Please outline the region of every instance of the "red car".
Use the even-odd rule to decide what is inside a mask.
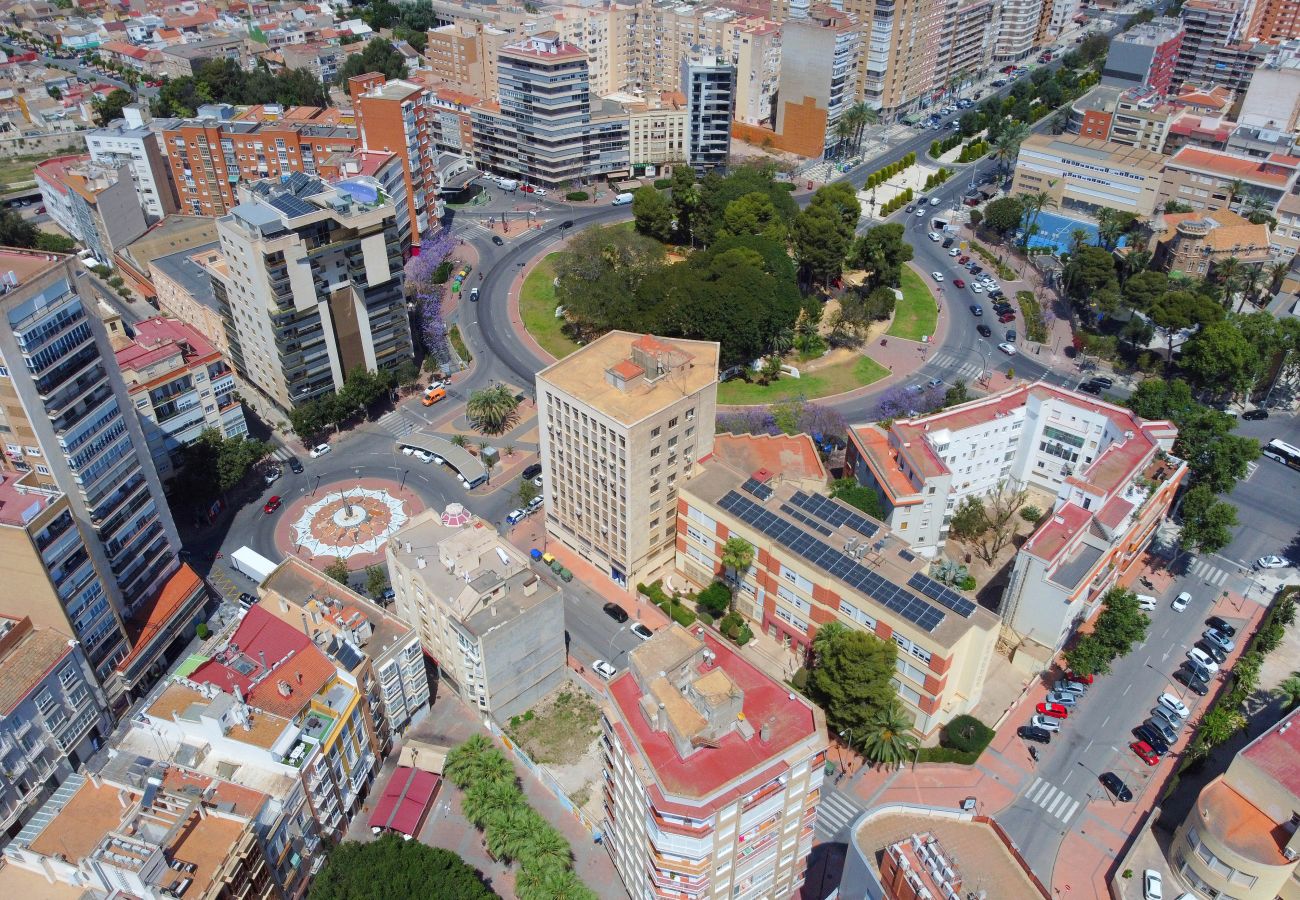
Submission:
[[[970,255],[962,255],[958,257],[958,264],[964,266],[970,259]]]
[[[1134,742],[1129,745],[1131,750],[1149,766],[1156,766],[1160,761],[1160,757],[1147,742],[1139,740]]]
[[[264,506],[264,514],[270,514],[276,511],[282,504],[282,498],[277,495],[271,497]]]
[[[1069,714],[1065,706],[1060,704],[1045,702],[1039,702],[1035,708],[1037,713],[1059,719],[1067,719]]]
[[[1004,324],[1015,320],[1015,313],[1010,312],[998,315],[998,321]]]
[[[965,283],[963,279],[955,278],[952,283],[955,287],[960,288],[965,288]]]
[[[1095,677],[1093,674],[1083,675],[1067,672],[1065,677],[1069,682],[1088,685],[1094,684]]]

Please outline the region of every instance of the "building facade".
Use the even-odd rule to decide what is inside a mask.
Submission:
[[[687,143],[690,124],[690,112],[679,93],[675,92],[663,96],[658,104],[633,106],[628,109],[629,160],[634,168],[646,165],[661,165],[684,162],[687,158]]]
[[[98,748],[100,741],[110,733],[113,723],[103,691],[77,641],[53,629],[34,626],[29,617],[18,619],[0,615],[0,764],[6,776],[0,780],[0,830],[9,838],[15,837],[33,813],[52,794],[58,784],[78,769]]]
[[[413,358],[413,345],[401,279],[403,257],[394,205],[375,179],[360,177],[329,186],[317,178],[299,175],[283,183],[262,182],[240,188],[241,203],[216,222],[225,264],[213,280],[230,347],[230,361],[240,378],[284,410],[342,388],[349,371],[392,369]]]
[[[528,710],[565,681],[566,659],[562,595],[556,586],[538,577],[524,554],[455,503],[442,513],[429,509],[416,515],[386,543],[385,554],[395,595],[394,609],[404,620],[412,623],[427,653],[438,662],[440,682],[452,689],[466,704],[503,722]]]
[[[717,343],[661,339],[613,331],[538,373],[536,384],[547,532],[624,586],[636,584],[671,565],[675,552],[677,492],[697,463],[712,453],[719,352]]]
[[[125,162],[129,166],[139,202],[143,206],[147,222],[154,222],[178,210],[178,206],[169,168],[159,147],[157,135],[150,126],[152,118],[147,110],[140,105],[132,104],[123,108],[123,118],[112,123],[107,127],[92,130],[86,133],[86,142],[91,161],[117,168]]]
[[[605,841],[628,893],[637,897],[723,896],[744,899],[797,896],[804,880],[825,768],[827,744],[823,714],[817,707],[766,676],[726,644],[705,633],[700,638],[672,624],[629,653],[629,669],[612,679],[603,717]]]
[[[829,7],[816,7],[807,18],[790,18],[784,23],[782,37],[782,62],[775,131],[782,135],[800,132],[809,152],[797,151],[807,156],[819,156],[834,140],[834,129],[841,116],[857,101],[857,72],[863,41],[862,33],[852,16]],[[810,105],[815,114],[810,120],[806,108]]]
[[[136,239],[146,230],[147,224],[131,173],[131,165],[123,161],[112,164],[91,162],[89,155],[56,157],[38,165],[34,172],[36,183],[51,219],[73,238],[91,250],[99,264],[112,267],[116,250]]]
[[[1273,242],[1269,226],[1265,223],[1256,225],[1236,213],[1221,209],[1215,212],[1160,214],[1152,224],[1155,240],[1153,264],[1168,272],[1204,279],[1209,277],[1215,265],[1231,258],[1243,266],[1262,267],[1271,261],[1274,255]]]
[[[728,165],[731,142],[731,123],[733,118],[736,89],[736,70],[734,66],[720,62],[717,58],[683,60],[681,68],[682,80],[681,90],[687,99],[688,119],[686,160],[699,174],[714,171],[725,171]]]
[[[1241,92],[1250,82],[1255,68],[1266,51],[1266,46],[1248,40],[1248,29],[1254,4],[1253,0],[1187,0],[1180,12],[1184,30],[1173,80],[1176,86],[1188,82],[1200,85],[1218,84],[1234,92]]]
[[[1183,24],[1177,19],[1163,17],[1128,29],[1112,39],[1102,72],[1102,83],[1115,85],[1126,88],[1149,89],[1162,97],[1172,90],[1175,70],[1184,34]]]
[[[1025,140],[1018,155],[1011,193],[1016,195],[1046,191],[1062,210],[1079,210],[1091,215],[1106,207],[1143,216],[1151,215],[1160,197],[1161,180],[1166,158],[1148,150],[1097,140],[1083,136],[1034,134]]]
[[[1271,51],[1255,71],[1245,92],[1237,119],[1241,124],[1292,134],[1300,127],[1300,42],[1292,41]]]
[[[1160,207],[1172,199],[1188,205],[1195,211],[1215,212],[1227,209],[1240,213],[1249,197],[1255,196],[1264,199],[1269,211],[1275,209],[1282,198],[1294,188],[1300,167],[1300,157],[1275,154],[1266,159],[1239,156],[1198,147],[1186,146],[1166,160],[1158,197]],[[1235,185],[1239,193],[1232,194]]]

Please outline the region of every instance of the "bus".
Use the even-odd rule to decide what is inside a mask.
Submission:
[[[1261,447],[1261,452],[1263,456],[1273,459],[1295,469],[1300,469],[1300,448],[1296,447],[1276,439]]]

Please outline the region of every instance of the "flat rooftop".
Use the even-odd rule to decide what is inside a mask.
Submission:
[[[1076,135],[1055,135],[1033,134],[1023,143],[1027,149],[1058,154],[1064,157],[1083,158],[1114,168],[1122,168],[1156,174],[1161,171],[1167,157],[1148,150]]]
[[[198,261],[221,253],[219,240],[213,242],[182,250],[153,259],[152,264],[175,283],[199,304],[218,313],[219,306],[215,298],[209,273]]]
[[[0,247],[0,272],[13,271],[20,286],[61,265],[71,257],[61,254],[46,253],[14,248]]]
[[[878,875],[880,855],[891,845],[914,834],[930,833],[938,839],[949,862],[962,875],[962,896],[981,893],[990,898],[1026,898],[1047,896],[1019,863],[990,824],[907,813],[883,813],[871,817],[857,829],[852,840]]]
[[[656,338],[625,331],[612,331],[538,373],[537,379],[552,385],[602,413],[627,425],[639,422],[660,409],[718,382],[719,345],[714,342]],[[615,387],[607,373],[629,362],[635,345],[648,339],[688,358],[685,364],[653,382],[638,378],[626,388]],[[631,380],[636,377],[625,366],[626,377]]]
[[[87,780],[62,809],[30,843],[29,847],[33,852],[48,856],[62,854],[69,860],[82,860],[93,852],[107,831],[118,827],[131,803],[137,798],[131,793],[105,782],[97,786],[93,781]]]
[[[61,495],[57,492],[30,490],[19,483],[27,473],[7,471],[0,471],[0,525],[23,527],[42,512]]]

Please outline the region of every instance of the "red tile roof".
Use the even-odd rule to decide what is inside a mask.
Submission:
[[[117,671],[124,672],[143,653],[160,649],[153,646],[154,639],[171,625],[175,616],[180,612],[205,589],[204,582],[187,563],[183,563],[166,581],[152,600],[146,602],[136,614],[126,624],[132,650],[117,666]]]
[[[1072,538],[1090,523],[1093,514],[1079,506],[1067,504],[1057,511],[1039,528],[1035,531],[1022,548],[1037,557],[1049,561],[1055,559],[1069,544]]]
[[[1300,710],[1289,715],[1242,751],[1242,756],[1274,779],[1294,796],[1300,796]]]
[[[216,355],[216,349],[200,331],[177,319],[157,315],[134,324],[135,337],[132,343],[115,354],[120,368],[125,371],[141,370],[181,350],[186,361],[194,360]]]
[[[1119,496],[1115,496],[1108,501],[1097,514],[1096,518],[1100,522],[1110,528],[1114,528],[1119,525],[1134,507],[1132,503]]]
[[[1167,163],[1167,168],[1206,171],[1225,178],[1239,178],[1243,180],[1283,188],[1294,175],[1300,159],[1276,154],[1267,161],[1251,158],[1238,157],[1230,154],[1196,147],[1182,147]]]
[[[643,375],[645,370],[640,366],[634,363],[630,360],[623,360],[611,367],[612,372],[625,380],[629,380]]]

